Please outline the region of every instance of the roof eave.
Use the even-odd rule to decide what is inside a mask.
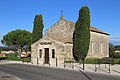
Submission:
[[[95,30],[90,30],[90,31],[99,33],[104,34],[109,36],[110,34],[102,32],[94,31]]]

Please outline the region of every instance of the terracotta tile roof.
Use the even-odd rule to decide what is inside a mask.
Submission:
[[[96,28],[91,26],[90,28],[90,32],[91,31],[103,34],[109,35],[109,34],[102,31]],[[75,23],[67,20],[64,20],[65,22],[69,24],[71,28],[75,26]]]
[[[109,35],[109,34],[97,29],[94,27],[90,27],[90,31],[91,31],[103,34]]]

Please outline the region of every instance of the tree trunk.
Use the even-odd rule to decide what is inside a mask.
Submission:
[[[20,60],[21,58],[21,49],[18,48],[18,53]]]
[[[3,49],[0,49],[0,54],[2,50]]]
[[[83,71],[84,69],[84,59],[83,61]]]

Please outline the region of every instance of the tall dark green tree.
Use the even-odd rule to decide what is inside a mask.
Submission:
[[[44,25],[43,24],[42,15],[40,14],[41,15],[36,15],[34,19],[34,23],[32,35],[32,43],[36,42],[37,41],[43,37],[43,31]]]
[[[84,60],[87,55],[89,47],[90,39],[90,17],[89,8],[85,6],[83,6],[79,11],[79,16],[77,21],[76,22],[75,26],[75,30],[73,34],[73,55],[75,60],[79,61],[80,60],[84,61]]]

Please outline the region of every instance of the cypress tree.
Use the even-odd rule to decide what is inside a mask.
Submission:
[[[89,8],[85,6],[83,6],[79,11],[79,15],[78,19],[75,24],[75,30],[73,34],[73,56],[76,61],[82,60],[83,62],[84,60],[87,55],[89,49],[90,35],[90,17]]]
[[[42,15],[40,14],[41,15],[36,15],[34,19],[34,23],[32,35],[32,43],[36,42],[37,41],[43,37],[43,31],[44,25],[43,24]]]

